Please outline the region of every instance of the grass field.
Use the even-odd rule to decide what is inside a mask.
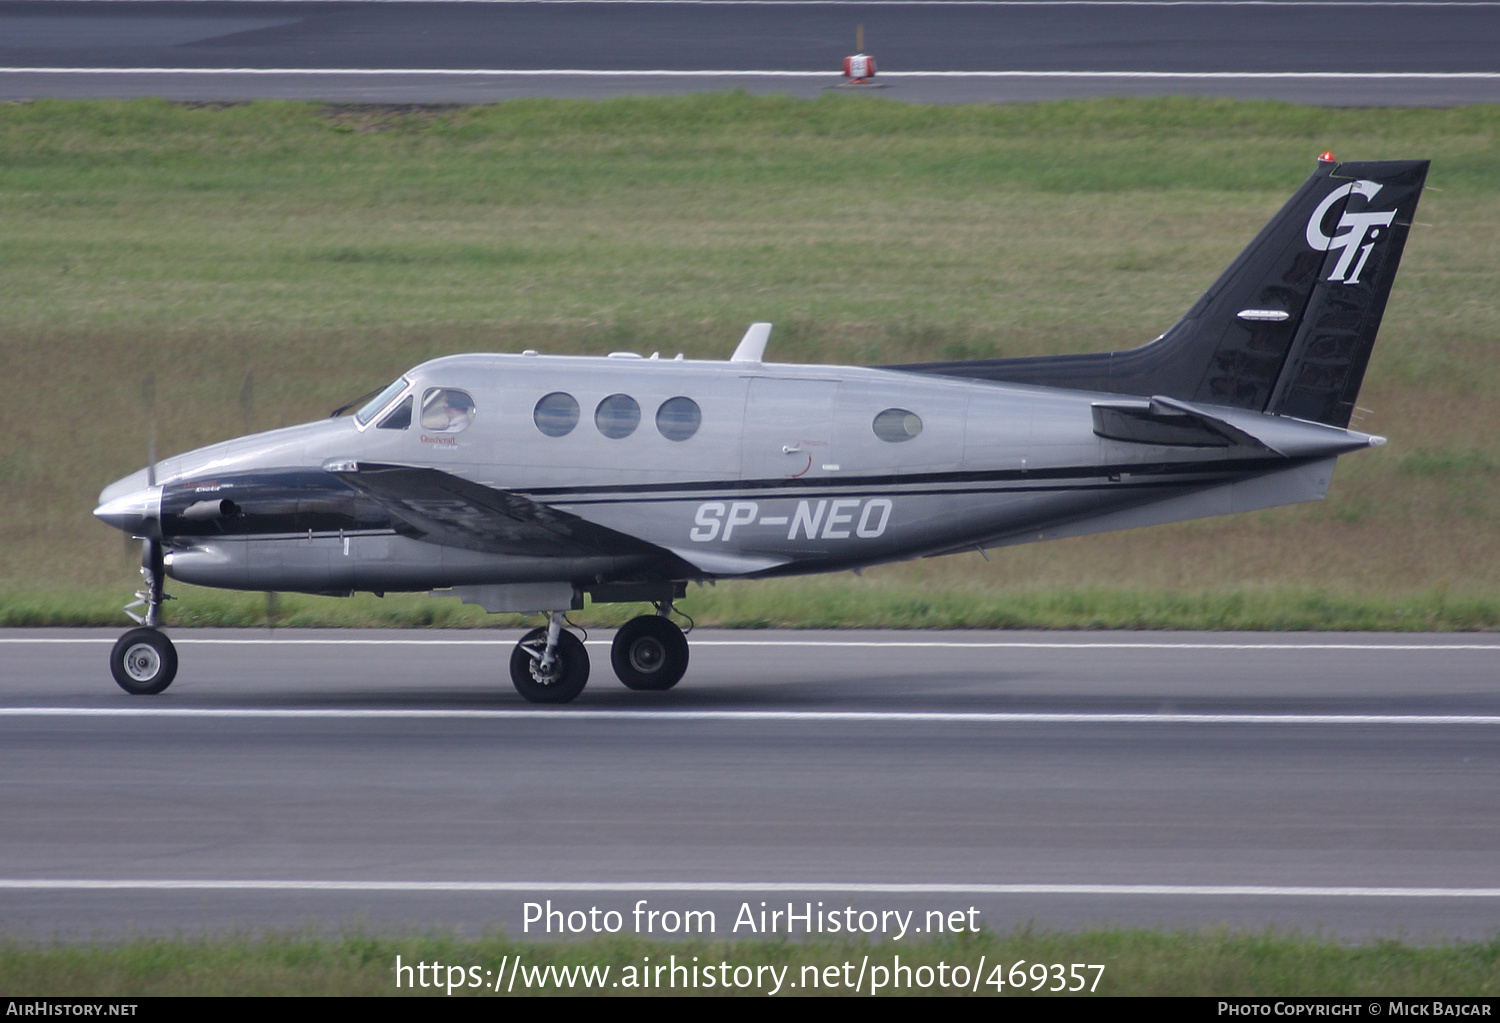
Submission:
[[[980,972],[977,994],[1065,997],[1029,990],[1058,984],[1050,970],[1042,981],[1027,972],[1039,964],[1097,964],[1106,969],[1079,971],[1096,994],[1187,996],[1316,995],[1494,997],[1500,992],[1500,941],[1424,945],[1394,940],[1349,944],[1323,938],[1269,933],[1102,931],[1062,934],[1025,929],[1004,934],[873,944],[823,939],[808,941],[663,942],[621,937],[572,943],[519,941],[497,935],[475,941],[446,936],[398,938],[351,934],[336,938],[276,934],[258,937],[146,939],[101,946],[0,944],[0,992],[17,995],[140,996],[294,995],[450,997],[447,991],[402,978],[406,987],[396,989],[396,957],[405,965],[442,963],[441,976],[461,982],[506,972],[519,955],[519,983],[499,992],[457,985],[451,996],[500,997],[560,993],[558,983],[528,983],[527,977],[549,968],[608,967],[594,993],[675,993],[631,987],[648,963],[727,964],[732,985],[736,966],[769,966],[783,971],[780,995],[849,994],[826,986],[829,966],[884,966],[891,979],[896,955],[912,972],[906,986],[880,994],[964,994],[935,980],[961,966],[970,979]],[[748,984],[728,993],[769,995],[772,973],[761,974],[764,986]],[[1019,960],[1027,991],[1017,991],[1006,978]],[[566,994],[590,993],[576,975]],[[869,969],[860,994],[868,995],[876,972]],[[719,984],[688,993],[724,994]]]
[[[1491,426],[1500,414],[1500,108],[1331,110],[1199,99],[1099,100],[999,107],[922,107],[834,95],[818,101],[725,95],[598,101],[533,100],[466,108],[326,108],[307,104],[17,103],[0,105],[0,348],[13,394],[0,416],[0,624],[120,622],[138,554],[90,516],[100,486],[144,463],[149,403],[161,453],[318,416],[428,357],[467,350],[603,353],[618,348],[725,358],[751,319],[777,323],[768,355],[780,361],[864,363],[1115,349],[1153,338],[1185,309],[1330,149],[1343,158],[1432,158],[1434,167],[1361,398],[1357,428],[1390,436],[1388,447],[1344,459],[1326,503],[1254,514],[965,556],[797,583],[732,583],[693,592],[684,606],[702,622],[742,624],[1474,629],[1500,626],[1500,442]],[[454,601],[286,599],[287,623],[486,624]],[[263,599],[181,589],[172,621],[259,624]]]

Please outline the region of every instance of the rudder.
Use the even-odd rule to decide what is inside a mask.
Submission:
[[[1429,168],[1428,160],[1339,164],[1332,179],[1344,182],[1324,199],[1306,226],[1308,247],[1323,246],[1325,252],[1317,282],[1288,351],[1266,411],[1341,427],[1348,427]]]

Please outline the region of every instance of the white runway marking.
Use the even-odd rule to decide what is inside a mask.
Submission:
[[[1495,0],[364,0],[364,2],[387,3],[435,2],[470,4],[583,5],[739,6],[805,7],[813,6],[908,7],[1228,7],[1345,7],[1484,8],[1500,6]],[[324,0],[218,0],[222,3],[273,2],[287,4],[319,2]],[[112,5],[136,2],[157,2],[153,0],[87,0]],[[188,2],[184,0],[167,0],[171,2]]]
[[[0,707],[0,718],[154,718],[288,720],[586,720],[670,722],[887,723],[1024,724],[1179,724],[1425,726],[1475,725],[1500,726],[1500,715],[1230,714],[1158,713],[1063,713],[820,711],[531,709],[369,709],[312,708],[37,707]]]
[[[1345,898],[1500,898],[1500,888],[1373,886],[1178,885],[1132,884],[861,883],[841,881],[821,882],[742,882],[586,881],[560,882],[532,881],[375,881],[196,879],[0,879],[0,891],[87,891],[110,890],[166,891],[256,891],[521,893],[662,892],[686,893],[739,892],[771,893],[836,892],[843,894],[920,895],[961,894],[1024,895],[1215,896]]]
[[[81,67],[0,67],[0,75],[38,74],[87,76],[156,75],[185,76],[316,76],[353,77],[366,76],[516,78],[535,77],[648,78],[794,78],[842,81],[844,76],[832,71],[725,70],[475,69],[406,69],[294,68]],[[1256,80],[1327,81],[1452,81],[1500,79],[1500,71],[1446,72],[1347,72],[1313,71],[1302,72],[1052,71],[917,71],[881,71],[879,79],[899,78],[1044,79],[1189,81],[1194,80],[1246,81]]]
[[[826,640],[738,639],[724,640],[690,640],[693,648],[734,647],[945,649],[1140,650],[1256,650],[1410,652],[1484,651],[1500,653],[1500,643],[1476,644],[1239,643],[1089,641],[1076,643],[1029,641]],[[259,646],[263,645],[308,646],[514,646],[515,638],[352,638],[200,637],[173,635],[173,643],[179,646]],[[0,637],[0,644],[69,645],[114,644],[115,637]],[[609,647],[609,640],[589,640],[588,646]]]

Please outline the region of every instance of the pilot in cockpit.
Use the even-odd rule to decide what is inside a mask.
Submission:
[[[470,396],[463,390],[441,388],[430,390],[424,399],[421,423],[424,430],[441,433],[459,433],[472,423],[475,412],[475,406]]]

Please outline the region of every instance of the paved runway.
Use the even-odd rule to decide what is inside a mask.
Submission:
[[[1224,2],[932,0],[917,3],[733,0],[339,3],[236,0],[47,0],[0,3],[0,98],[156,95],[197,100],[295,97],[367,102],[473,102],[527,95],[591,96],[736,88],[814,96],[837,84],[841,58],[853,51],[855,26],[865,26],[867,48],[881,63],[879,96],[925,102],[1015,101],[1103,94],[1203,93],[1335,105],[1466,103],[1500,99],[1500,3],[1415,0]]]
[[[107,677],[110,631],[0,630],[0,933],[71,937],[245,926],[339,926],[522,930],[526,901],[566,908],[711,910],[724,937],[743,902],[948,912],[975,907],[985,925],[1279,926],[1358,936],[1493,936],[1500,904],[1500,636],[1031,633],[695,633],[688,678],[670,694],[630,693],[609,674],[607,635],[591,637],[594,677],[575,705],[548,709],[523,704],[502,676],[513,636],[497,633],[176,631],[183,669],[162,697],[128,698]]]

